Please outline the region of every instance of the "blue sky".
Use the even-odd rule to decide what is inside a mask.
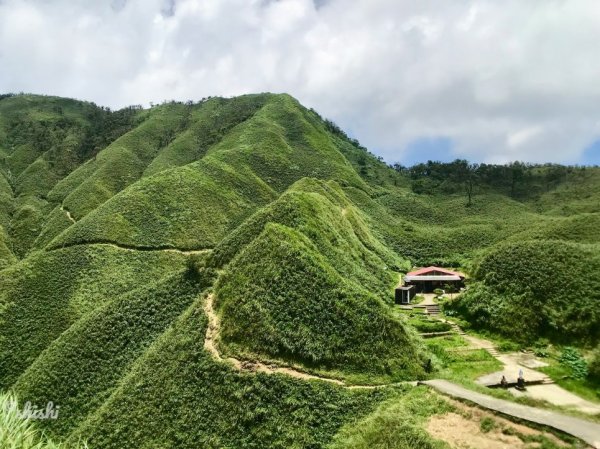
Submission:
[[[403,165],[408,166],[429,160],[445,162],[450,162],[460,157],[456,154],[452,140],[448,138],[424,138],[418,139],[408,144],[403,154],[402,160],[393,162],[401,162]],[[580,157],[560,161],[560,163],[582,165],[596,165],[600,166],[600,139],[584,149]],[[469,158],[474,162],[484,162],[484,161],[473,158]],[[515,160],[522,160],[517,157]]]
[[[118,0],[95,2],[64,0],[0,0],[0,92],[28,92],[77,98],[116,108],[132,104],[148,105],[166,100],[198,100],[207,96],[230,96],[256,92],[286,92],[333,121],[386,161],[408,164],[429,159],[463,158],[478,162],[500,163],[517,160],[533,162],[597,163],[600,137],[600,56],[600,10],[597,0],[560,1],[486,0],[353,0]]]
[[[457,158],[453,151],[453,144],[451,140],[447,138],[423,138],[413,141],[408,145],[402,161],[403,165],[408,166],[429,160],[445,162],[451,162]]]
[[[600,166],[600,139],[593,144],[586,148],[580,161],[578,162],[584,165],[596,165]]]

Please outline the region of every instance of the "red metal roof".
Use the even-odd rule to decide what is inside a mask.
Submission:
[[[432,266],[423,268],[407,273],[407,276],[413,276],[426,275],[426,274],[434,271],[442,273],[449,275],[454,275],[462,277],[464,277],[464,274],[457,272],[438,267]]]

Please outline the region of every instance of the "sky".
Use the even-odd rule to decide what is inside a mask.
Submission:
[[[388,162],[409,165],[418,161],[464,158],[477,162],[498,163],[514,161],[600,164],[600,1],[594,0],[114,0],[0,0],[0,92],[25,92],[73,97],[116,108],[132,104],[148,105],[166,100],[198,100],[207,96],[231,96],[255,92],[287,92],[332,121]]]

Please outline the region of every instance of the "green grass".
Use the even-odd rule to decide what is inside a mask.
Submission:
[[[327,449],[445,449],[450,447],[443,442],[435,440],[423,429],[424,424],[428,418],[434,415],[447,413],[454,409],[451,405],[426,387],[418,387],[410,390],[399,390],[397,394],[379,406],[377,410],[360,421],[345,426],[335,437]]]
[[[323,448],[344,424],[351,423],[372,411],[378,403],[388,397],[388,391],[350,391],[319,381],[306,382],[293,379],[285,375],[241,374],[216,361],[201,347],[207,325],[201,302],[197,301],[164,333],[137,362],[103,406],[85,420],[71,436],[73,440],[85,435],[91,447],[101,449],[129,447],[144,448],[200,447],[213,448],[229,447],[258,449]]]
[[[225,345],[235,352],[251,352],[302,363],[315,368],[365,372],[377,375],[385,375],[395,380],[415,379],[423,375],[423,358],[414,338],[405,328],[402,322],[392,316],[390,308],[382,300],[359,285],[342,277],[335,269],[335,261],[323,256],[316,245],[298,231],[276,224],[268,224],[263,232],[236,257],[220,277],[215,288],[218,309],[222,320],[222,338]]]
[[[18,405],[18,401],[13,395],[5,393],[0,393],[0,446],[4,449],[83,449],[88,447],[85,443],[68,445],[56,443],[46,437],[45,435],[35,428],[34,424],[30,421],[21,417],[21,410]]]

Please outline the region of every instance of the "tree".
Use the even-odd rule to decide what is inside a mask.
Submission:
[[[462,185],[467,198],[467,202],[466,206],[469,207],[472,205],[472,198],[475,186],[478,184],[479,176],[478,172],[479,170],[479,164],[470,163],[466,160],[457,159],[450,165],[452,165],[450,173],[455,183]]]

